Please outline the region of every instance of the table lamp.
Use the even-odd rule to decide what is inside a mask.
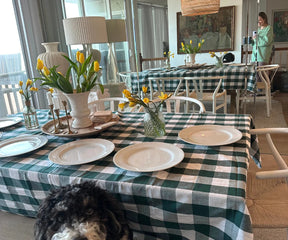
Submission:
[[[109,19],[111,20],[106,20],[107,33],[108,37],[108,44],[109,50],[108,48],[107,69],[107,82],[110,83],[117,83],[118,81],[118,77],[117,75],[118,71],[116,55],[114,51],[115,51],[114,43],[117,42],[122,42],[127,40],[126,35],[126,33],[125,20],[121,19]]]
[[[104,43],[108,40],[107,36],[106,23],[104,17],[96,17],[83,17],[71,18],[63,19],[64,32],[66,40],[66,44],[69,45],[82,44],[87,58],[92,52],[93,61],[97,60],[100,64],[101,59],[101,55],[100,51],[93,49],[92,46],[93,43]]]

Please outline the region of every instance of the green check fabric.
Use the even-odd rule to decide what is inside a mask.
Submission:
[[[111,193],[123,204],[127,219],[137,239],[253,239],[249,213],[245,202],[247,173],[250,156],[249,152],[252,147],[257,154],[258,150],[257,139],[252,139],[249,133],[249,129],[254,127],[250,115],[206,114],[165,114],[167,135],[160,138],[151,138],[143,136],[143,113],[119,113],[120,120],[118,124],[90,138],[102,138],[112,141],[115,145],[115,151],[102,159],[89,163],[80,165],[62,166],[49,161],[48,156],[51,151],[61,145],[78,139],[47,135],[48,143],[40,149],[15,157],[0,158],[0,210],[31,217],[35,217],[40,203],[48,194],[50,190],[64,185],[86,181],[93,181],[100,187]],[[137,144],[144,142],[163,142],[173,144],[181,148],[185,154],[183,161],[174,167],[162,171],[143,173],[128,171],[115,166],[112,159],[116,152],[132,144]],[[204,124],[222,125],[235,127],[242,132],[243,136],[238,142],[224,146],[207,147],[187,143],[181,140],[178,136],[179,131],[186,127]],[[40,134],[42,130],[26,131],[24,125],[19,124],[6,129],[2,139],[6,139],[19,136],[23,134]],[[52,119],[47,110],[42,110],[37,112],[39,121],[42,125]]]
[[[219,68],[214,67],[212,68],[203,68],[190,70],[177,68],[166,69],[150,70],[146,70],[138,73],[139,77],[139,81],[138,78],[137,73],[131,73],[131,80],[132,92],[138,92],[138,82],[139,84],[139,89],[141,90],[143,86],[149,86],[149,77],[194,77],[223,76],[227,76],[227,79],[223,79],[222,84],[222,88],[228,90],[246,89],[249,91],[254,91],[255,79],[255,70],[253,65],[247,67],[243,66],[231,66],[227,65]],[[205,80],[203,83],[203,89],[209,90],[214,89],[217,87],[218,82],[214,80]],[[165,84],[165,90],[169,92],[174,92],[177,86],[178,81],[172,80]],[[153,81],[153,88],[157,90],[157,85],[155,81]],[[185,85],[184,80],[180,89],[185,90]],[[246,88],[245,79],[247,76],[247,86]]]

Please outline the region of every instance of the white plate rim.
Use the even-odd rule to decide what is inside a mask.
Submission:
[[[231,126],[215,125],[195,125],[183,129],[178,133],[178,137],[185,142],[192,144],[204,146],[221,146],[230,144],[234,143],[238,141],[242,138],[242,133],[237,129]],[[202,143],[202,144],[198,142],[197,143],[185,138],[183,135],[192,131],[202,130],[205,129],[214,129],[215,131],[220,130],[224,130],[228,131],[233,135],[234,133],[234,137],[232,139],[225,141],[221,142],[209,143],[211,144],[206,143]]]
[[[136,172],[148,172],[161,171],[175,166],[181,162],[184,158],[184,151],[176,145],[167,143],[159,142],[142,142],[144,143],[139,143],[131,145],[128,146],[120,150],[114,155],[113,160],[113,161],[116,166],[125,170]],[[128,152],[132,149],[138,148],[149,147],[153,147],[155,148],[156,146],[169,149],[169,150],[173,150],[177,152],[177,156],[175,153],[174,156],[176,155],[176,160],[174,160],[173,164],[167,165],[169,166],[156,168],[153,170],[144,170],[138,169],[140,170],[129,168],[131,169],[126,168],[125,166],[121,165],[121,161],[119,161],[119,159],[123,153]]]
[[[2,127],[0,125],[0,129],[9,127],[15,125],[19,123],[23,120],[21,117],[3,117],[5,118],[0,118],[0,122],[3,121],[13,121],[13,123],[7,125]]]
[[[13,138],[7,139],[0,142],[0,150],[3,145],[7,146],[7,144],[9,144],[21,141],[26,141],[30,139],[30,140],[34,138],[35,139],[39,139],[40,141],[40,143],[32,149],[30,149],[21,153],[14,153],[4,155],[0,153],[0,158],[9,157],[11,157],[21,155],[26,153],[31,152],[35,150],[40,148],[45,145],[48,141],[47,137],[39,135],[27,135],[25,136],[20,136]]]
[[[100,138],[84,138],[86,139],[82,139],[75,141],[69,142],[60,146],[53,150],[49,153],[48,158],[51,162],[61,165],[78,165],[85,164],[87,163],[96,161],[101,159],[107,156],[112,152],[114,151],[115,147],[114,143],[108,140]],[[105,145],[110,145],[109,151],[108,151],[103,155],[96,157],[95,155],[95,159],[91,160],[85,160],[80,163],[76,162],[63,163],[63,161],[57,161],[57,157],[52,156],[55,154],[58,154],[62,152],[68,148],[75,147],[80,144],[82,144],[86,142],[92,143],[91,142],[97,143],[99,144],[100,142]]]

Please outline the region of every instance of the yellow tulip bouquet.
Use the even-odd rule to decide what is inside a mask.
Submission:
[[[98,84],[102,92],[104,91],[103,85],[97,82],[99,67],[98,61],[91,62],[92,54],[88,56],[86,60],[85,59],[84,54],[78,51],[76,54],[76,62],[74,62],[68,57],[64,55],[63,56],[70,64],[66,74],[64,76],[61,72],[57,72],[57,66],[53,66],[52,68],[48,69],[43,63],[42,59],[37,59],[37,69],[41,76],[41,77],[35,79],[43,81],[41,85],[46,85],[60,90],[65,93],[75,93],[73,92],[79,93],[89,91],[93,88]],[[72,68],[76,75],[76,89],[73,88],[73,84],[70,80],[70,75]]]
[[[215,57],[217,61],[216,63],[216,67],[222,67],[223,65],[223,59],[225,55],[227,52],[221,53],[223,52],[220,52],[220,56],[217,56],[215,52],[209,52],[210,56],[213,58]]]
[[[124,96],[128,99],[128,102],[122,103],[119,104],[119,107],[123,110],[126,105],[129,104],[129,107],[134,107],[137,105],[144,107],[145,113],[146,113],[144,117],[144,127],[145,135],[151,137],[156,137],[163,136],[166,134],[165,127],[165,123],[164,118],[161,111],[160,112],[162,104],[163,106],[164,101],[171,97],[173,95],[171,94],[166,94],[162,92],[160,96],[158,96],[159,101],[150,101],[148,97],[147,96],[147,92],[148,88],[144,86],[143,85],[142,90],[142,91],[144,95],[143,99],[136,94],[131,93],[129,90],[125,89],[123,92]]]
[[[193,43],[191,39],[189,43],[190,44],[184,44],[184,42],[181,42],[181,48],[179,50],[180,53],[192,54],[199,53],[203,44],[206,41],[203,39],[197,44],[198,45],[193,47]]]
[[[19,84],[20,88],[19,92],[24,98],[26,102],[31,100],[30,99],[31,97],[34,92],[38,91],[38,88],[32,86],[33,82],[32,80],[28,79],[27,78],[25,89],[23,86],[23,81],[19,81]]]

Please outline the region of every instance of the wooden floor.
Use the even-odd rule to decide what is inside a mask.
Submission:
[[[283,227],[282,224],[287,222],[287,216],[288,212],[285,210],[284,212],[276,208],[277,203],[274,202],[274,210],[272,206],[270,212],[267,208],[267,213],[271,214],[268,218],[268,222],[274,218],[276,220],[273,222],[279,222],[282,226],[277,228],[277,226],[269,227],[253,227],[254,235],[254,240],[268,240],[272,239],[283,240],[287,240],[287,227]],[[278,191],[273,194],[266,193],[266,195],[264,190],[261,197],[257,197],[257,193],[262,191],[260,188],[253,192],[258,192],[251,198],[261,198],[262,202],[269,200],[270,197],[275,199],[272,201],[279,201],[279,205],[283,204],[283,200],[287,199],[288,193],[287,183],[283,183],[282,185],[278,183],[272,188],[276,190],[281,188],[281,191],[279,193]],[[270,164],[274,164],[273,158],[269,149],[264,135],[259,137],[259,144],[262,160],[262,164],[264,169]],[[284,134],[279,134],[271,136],[276,146],[281,154],[288,164],[288,136]],[[275,92],[273,95],[273,100],[281,102],[284,117],[288,126],[288,93],[280,92]],[[253,222],[253,211],[257,212],[257,210],[262,209],[260,205],[257,206],[257,199],[253,199],[255,206],[249,210]],[[249,171],[258,171],[259,169],[252,164],[250,164]],[[249,176],[253,178],[253,181],[255,181],[255,175],[248,172],[248,186],[251,179],[249,181]],[[278,221],[279,215],[273,213],[279,210],[280,214],[284,214],[281,219],[282,221]],[[260,187],[264,185],[268,190],[267,184],[259,184],[259,182],[264,180],[256,180]],[[272,169],[277,168],[275,165]],[[247,203],[249,204],[249,200]],[[261,215],[262,210],[260,212]],[[273,225],[273,223],[270,224]]]
[[[273,95],[273,99],[280,101],[282,103],[282,107],[284,116],[288,126],[288,92],[284,93],[285,92],[275,92]]]

